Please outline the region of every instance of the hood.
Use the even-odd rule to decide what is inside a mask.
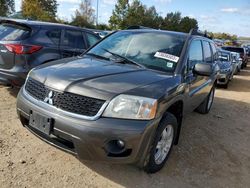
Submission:
[[[89,57],[84,57],[82,58],[70,58],[56,61],[39,67],[32,71],[30,75],[32,78],[44,84],[48,87],[58,91],[69,92],[77,94],[101,99],[108,100],[119,94],[132,92],[136,95],[136,88],[141,91],[137,95],[156,97],[161,94],[155,90],[157,86],[159,91],[163,91],[160,84],[156,84],[165,80],[169,80],[174,76],[164,74],[147,69],[143,69],[133,65],[121,64]],[[142,88],[147,89],[147,87],[154,87],[154,92],[145,93],[141,92]]]
[[[231,67],[232,63],[228,61],[220,61],[218,64],[221,70],[222,69],[227,69]]]

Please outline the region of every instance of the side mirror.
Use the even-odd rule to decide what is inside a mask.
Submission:
[[[193,69],[193,73],[197,75],[204,76],[208,76],[212,75],[213,72],[212,65],[203,63],[199,63],[195,64],[195,65]]]

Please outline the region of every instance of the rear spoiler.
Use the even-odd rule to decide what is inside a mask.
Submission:
[[[29,25],[22,22],[20,22],[17,20],[5,18],[1,18],[0,16],[0,24],[7,23],[5,24],[10,24],[17,25],[21,27],[25,28],[29,30],[33,30],[32,29]]]

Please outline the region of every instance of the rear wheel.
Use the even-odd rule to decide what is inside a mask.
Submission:
[[[223,88],[227,89],[229,84],[229,80],[227,83],[223,85]]]
[[[163,167],[167,160],[169,156],[173,146],[175,137],[176,137],[177,127],[177,121],[174,115],[167,113],[166,117],[162,120],[156,132],[152,147],[149,153],[149,158],[144,168],[144,170],[148,173],[154,173],[158,171]]]
[[[210,110],[212,106],[214,98],[215,91],[215,87],[213,86],[209,94],[206,98],[196,110],[199,113],[203,114],[207,114]],[[228,85],[228,81],[227,84],[225,85]]]
[[[241,72],[241,68],[242,67],[238,66],[238,72]]]

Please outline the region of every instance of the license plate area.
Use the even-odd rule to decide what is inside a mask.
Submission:
[[[34,111],[31,111],[30,114],[29,122],[29,126],[30,126],[43,133],[47,135],[50,135],[52,128],[53,119],[39,113]]]

